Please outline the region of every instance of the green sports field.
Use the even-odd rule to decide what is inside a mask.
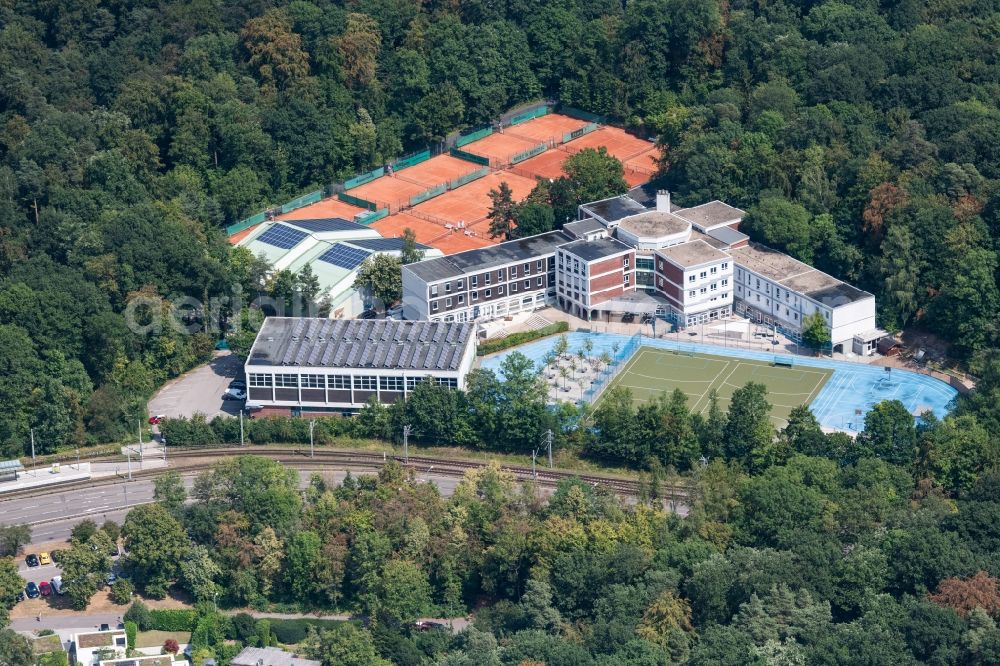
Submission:
[[[719,397],[719,406],[723,411],[727,410],[733,392],[751,381],[766,385],[768,389],[768,401],[772,404],[771,417],[777,426],[783,426],[792,408],[812,401],[832,374],[832,370],[810,367],[791,367],[777,366],[764,362],[643,347],[636,352],[605,392],[616,386],[628,387],[638,403],[654,399],[663,392],[671,393],[676,387],[688,396],[688,407],[693,412],[707,412],[709,405],[709,393],[714,387]]]

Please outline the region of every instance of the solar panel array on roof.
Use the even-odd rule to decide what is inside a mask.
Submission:
[[[403,238],[396,237],[394,238],[375,238],[355,240],[351,240],[350,244],[376,251],[386,252],[393,251],[401,251],[403,247]],[[417,249],[430,249],[428,246],[418,243],[413,243]]]
[[[373,368],[429,371],[433,370],[454,371],[458,369],[472,337],[473,325],[469,323],[445,322],[418,322],[383,320],[340,320],[269,317],[261,329],[249,360],[249,365],[302,366],[349,368]]]
[[[319,219],[292,220],[288,222],[296,227],[313,232],[356,231],[367,229],[365,227],[343,218],[323,218]]]
[[[287,226],[283,224],[275,224],[256,239],[261,242],[282,249],[290,249],[296,245],[309,234],[305,231]]]
[[[318,257],[318,260],[340,267],[350,270],[362,264],[367,257],[372,253],[367,250],[361,249],[338,243]]]

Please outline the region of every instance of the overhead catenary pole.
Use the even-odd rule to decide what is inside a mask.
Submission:
[[[314,429],[316,425],[316,419],[311,419],[309,425],[310,447],[310,457],[314,459]]]
[[[408,438],[411,433],[412,429],[411,425],[408,424],[403,426],[404,450],[404,458],[405,464],[408,464]]]
[[[240,446],[243,447],[244,445],[244,433],[243,412],[244,410],[241,408],[239,412],[240,439]]]
[[[30,431],[31,446],[32,466],[32,471],[34,475],[36,462],[35,453],[35,449],[34,432],[33,427]]]
[[[125,447],[127,456],[128,466],[128,480],[132,479],[131,453],[130,447]]]
[[[553,456],[552,452],[553,434],[551,428],[545,432],[545,440],[547,448],[549,469],[553,469]]]

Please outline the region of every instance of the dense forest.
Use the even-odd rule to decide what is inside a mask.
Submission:
[[[25,452],[32,428],[41,453],[72,443],[113,441],[136,429],[145,399],[158,384],[206,358],[238,292],[257,293],[267,267],[227,249],[221,225],[412,150],[435,145],[452,130],[490,122],[518,103],[545,98],[594,112],[646,136],[657,136],[664,150],[660,179],[684,204],[719,198],[749,210],[745,226],[752,235],[876,293],[884,327],[923,326],[953,344],[952,355],[980,375],[992,374],[990,350],[997,344],[1000,223],[997,7],[987,0],[952,3],[897,1],[719,3],[711,0],[557,1],[352,0],[347,2],[64,0],[0,1],[0,347],[0,447],[7,456]],[[182,297],[196,299],[179,326],[156,325],[168,301]],[[308,291],[308,285],[285,277],[267,289]],[[531,218],[550,225],[552,219],[540,201]]]

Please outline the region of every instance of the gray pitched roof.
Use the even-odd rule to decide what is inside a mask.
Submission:
[[[466,323],[382,320],[334,320],[317,318],[268,317],[261,327],[246,364],[298,367],[413,370],[422,371],[454,371],[459,369],[462,357],[473,332],[473,324]]]

